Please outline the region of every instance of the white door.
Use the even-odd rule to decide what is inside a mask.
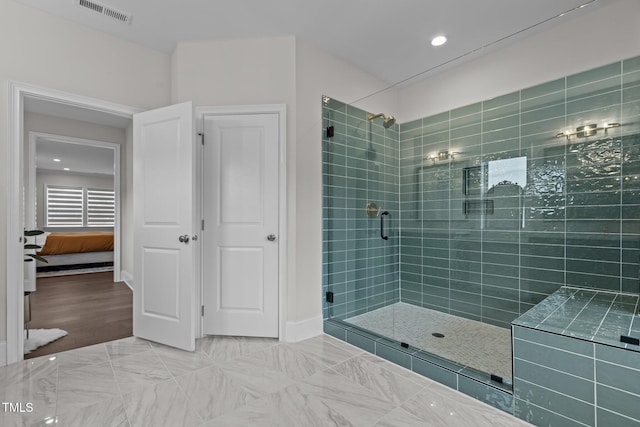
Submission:
[[[273,337],[278,337],[278,290],[279,142],[279,114],[240,114],[236,115],[203,116],[204,137],[203,174],[203,214],[205,222],[203,236],[204,334]]]
[[[190,102],[134,115],[133,171],[134,247],[133,331],[135,336],[191,351],[195,349],[195,315],[194,311],[196,290],[195,247],[192,236],[194,235],[195,188],[193,107]]]

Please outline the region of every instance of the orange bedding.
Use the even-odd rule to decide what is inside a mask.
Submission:
[[[77,232],[61,233],[55,232],[48,235],[46,239],[45,244],[38,255],[54,255],[74,253],[90,252],[113,251],[114,239],[113,232]]]

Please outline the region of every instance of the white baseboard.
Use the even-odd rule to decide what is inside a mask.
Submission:
[[[133,292],[133,275],[126,271],[122,270],[121,273],[121,279]]]
[[[8,365],[7,364],[7,346],[6,341],[2,341],[1,343],[0,341],[0,367]]]
[[[322,314],[318,316],[294,322],[290,321],[286,323],[286,335],[285,340],[288,342],[297,342],[323,334],[323,321]]]

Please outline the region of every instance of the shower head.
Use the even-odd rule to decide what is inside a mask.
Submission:
[[[368,120],[371,121],[375,119],[375,118],[382,117],[383,119],[383,126],[386,130],[387,129],[393,125],[395,123],[396,119],[392,116],[387,116],[383,113],[375,114],[368,113]]]

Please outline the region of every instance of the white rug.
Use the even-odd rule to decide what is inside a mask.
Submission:
[[[42,346],[52,342],[68,334],[67,331],[59,329],[29,329],[29,338],[27,339],[26,335],[26,331],[24,331],[24,354],[27,354],[36,349]]]

